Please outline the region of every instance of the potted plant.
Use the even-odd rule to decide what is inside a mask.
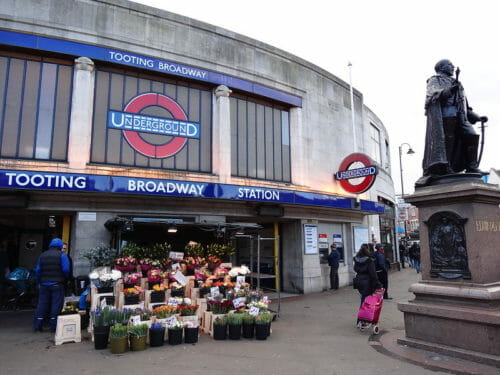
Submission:
[[[227,320],[229,331],[229,338],[233,340],[238,340],[241,338],[242,324],[242,314],[238,313],[231,313],[227,315]]]
[[[132,288],[128,288],[123,290],[124,296],[124,304],[127,305],[132,305],[137,304],[139,303],[140,295],[143,291],[141,287],[136,285]]]
[[[110,326],[113,319],[113,309],[107,306],[105,307],[91,312],[93,324],[94,343],[95,349],[99,350],[107,348],[109,338]]]
[[[207,302],[207,305],[212,313],[218,315],[223,314],[227,314],[228,312],[232,307],[232,301],[225,299],[221,299],[223,300],[211,300]]]
[[[187,321],[189,322],[185,322],[184,327],[184,342],[189,344],[193,344],[198,342],[199,328],[199,326],[197,322]]]
[[[108,246],[103,245],[105,244],[101,244],[95,248],[91,248],[83,251],[82,257],[88,259],[92,268],[103,267],[108,267],[112,265],[113,261],[117,255],[117,250]]]
[[[153,260],[150,258],[144,258],[139,260],[139,265],[141,269],[142,273],[142,275],[146,276],[148,271],[153,268]]]
[[[164,325],[160,322],[153,322],[149,330],[149,338],[150,346],[153,347],[163,346],[164,342],[165,333],[165,329]]]
[[[174,322],[168,326],[168,343],[171,345],[177,345],[182,343],[183,325],[180,321],[176,321]]]
[[[133,351],[140,351],[145,350],[146,346],[146,342],[148,331],[148,325],[145,323],[133,326],[129,326],[128,331],[130,342],[130,349]]]
[[[272,320],[272,316],[271,313],[267,312],[263,312],[258,314],[255,318],[255,338],[258,340],[266,340],[269,335],[270,331],[270,325]]]
[[[111,353],[116,354],[124,353],[128,348],[128,326],[120,324],[116,324],[110,327],[110,335]]]
[[[227,324],[227,320],[226,316],[222,316],[216,318],[213,323],[213,334],[214,340],[225,340],[226,338]]]
[[[250,313],[245,313],[243,314],[242,315],[242,322],[243,336],[244,338],[248,338],[250,339],[254,337],[254,325],[255,320],[254,316],[249,314]]]

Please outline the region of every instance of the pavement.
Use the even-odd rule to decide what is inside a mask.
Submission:
[[[82,343],[71,343],[55,346],[53,333],[45,332],[32,333],[31,328],[32,312],[0,312],[0,373],[5,374],[128,374],[143,374],[158,373],[204,375],[238,374],[291,375],[300,374],[329,375],[394,374],[403,375],[448,374],[500,375],[500,369],[421,350],[398,345],[396,339],[404,334],[403,314],[397,310],[397,303],[413,299],[413,294],[408,292],[409,286],[421,278],[411,267],[390,273],[389,294],[393,299],[384,302],[380,323],[380,335],[373,335],[371,330],[360,331],[355,327],[357,309],[359,305],[359,294],[350,286],[338,290],[282,299],[280,317],[272,323],[272,335],[264,341],[242,339],[238,341],[215,341],[203,333],[197,344],[191,345],[186,344],[147,349],[141,352],[129,352],[119,355],[112,355],[108,349],[96,351],[86,334]]]

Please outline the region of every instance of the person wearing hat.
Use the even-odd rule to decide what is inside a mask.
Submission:
[[[384,245],[378,242],[375,246],[375,261],[377,277],[385,290],[384,293],[384,299],[393,299],[388,296],[388,269],[389,263],[386,258],[384,252]]]
[[[330,267],[330,289],[337,290],[339,287],[339,279],[338,272],[340,257],[340,255],[337,249],[337,245],[334,243],[332,243],[331,248],[330,246],[331,251],[327,259],[328,259],[328,263]]]
[[[63,247],[63,241],[59,238],[55,238],[50,242],[48,250],[42,253],[38,259],[35,269],[35,273],[39,286],[38,301],[35,313],[33,325],[34,331],[42,331],[42,324],[44,319],[50,317],[50,329],[55,332],[57,325],[57,315],[61,312],[64,302],[64,291],[65,281],[70,272],[70,264],[67,255],[61,251]]]

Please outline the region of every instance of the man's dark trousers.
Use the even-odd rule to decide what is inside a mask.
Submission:
[[[330,267],[330,281],[331,289],[335,289],[335,290],[339,288],[339,283],[338,268],[340,267]]]
[[[50,326],[51,330],[55,331],[57,326],[57,315],[61,312],[64,302],[64,286],[61,284],[56,284],[52,285],[40,285],[39,290],[39,302],[35,311],[34,328],[36,330],[41,330],[44,317],[48,315],[50,316]],[[46,313],[50,312],[50,314]]]

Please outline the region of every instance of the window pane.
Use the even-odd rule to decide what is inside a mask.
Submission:
[[[52,139],[55,102],[55,94],[57,70],[57,66],[54,64],[42,63],[42,72],[41,85],[39,99],[39,107],[37,123],[36,146],[35,157],[39,159],[49,159]]]

